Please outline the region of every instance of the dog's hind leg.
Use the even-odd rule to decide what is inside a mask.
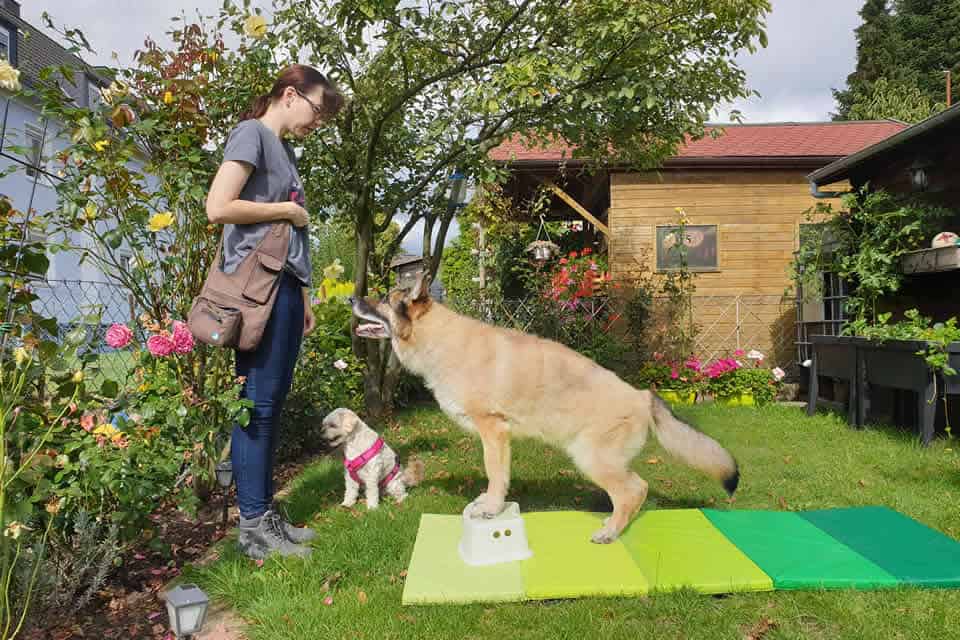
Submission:
[[[473,418],[473,422],[480,436],[483,447],[485,469],[488,481],[488,490],[477,499],[473,516],[491,518],[502,512],[510,478],[510,438],[509,426],[501,417],[488,415]]]
[[[596,484],[607,492],[613,504],[613,513],[604,523],[603,527],[594,533],[591,540],[596,543],[606,544],[615,540],[630,522],[646,500],[649,484],[628,468],[628,462],[623,455],[612,447],[607,447],[599,449],[587,448],[580,449],[574,446],[569,451],[578,467]]]

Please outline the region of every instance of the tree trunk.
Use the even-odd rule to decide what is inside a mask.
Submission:
[[[352,335],[352,344],[355,355],[365,361],[366,365],[364,373],[364,403],[369,416],[375,418],[387,415],[392,411],[394,396],[401,369],[389,341],[382,341],[359,338],[354,331]],[[355,295],[364,296],[368,291],[368,273],[374,248],[374,221],[371,215],[359,215],[357,219],[357,260],[355,272]],[[354,329],[358,321],[354,317],[350,326]]]

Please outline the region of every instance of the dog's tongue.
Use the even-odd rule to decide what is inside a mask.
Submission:
[[[364,323],[357,326],[356,330],[356,334],[361,337],[379,337],[383,335],[383,331],[381,326],[375,323]]]

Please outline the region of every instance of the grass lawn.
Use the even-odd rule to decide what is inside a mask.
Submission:
[[[287,503],[292,517],[310,521],[320,534],[309,561],[270,559],[261,568],[237,554],[231,541],[223,546],[220,559],[209,567],[189,569],[185,575],[248,620],[250,640],[322,638],[501,638],[515,640],[523,638],[753,638],[768,640],[788,638],[960,638],[960,590],[933,590],[776,592],[715,597],[683,592],[636,598],[608,598],[487,605],[401,607],[402,577],[411,553],[421,513],[457,514],[484,486],[480,443],[460,430],[435,409],[419,409],[399,415],[398,423],[382,433],[404,458],[415,452],[426,461],[427,479],[401,507],[386,499],[379,510],[368,514],[362,505],[351,511],[338,506],[342,496],[342,462],[325,458],[312,466],[298,479]],[[953,537],[960,539],[960,446],[942,440],[923,450],[912,434],[887,429],[853,432],[836,415],[805,416],[798,408],[778,406],[756,409],[697,406],[677,411],[729,448],[740,461],[743,478],[734,503],[728,504],[719,485],[663,457],[663,451],[653,441],[635,464],[651,485],[646,509],[704,507],[743,509],[798,510],[861,505],[887,505]],[[606,496],[579,476],[564,455],[534,441],[514,443],[512,498],[526,511],[557,509],[605,510]]]

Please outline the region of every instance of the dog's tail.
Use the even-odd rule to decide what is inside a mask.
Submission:
[[[403,470],[402,475],[404,483],[407,487],[417,486],[425,477],[425,465],[423,461],[418,459],[410,459]]]
[[[650,393],[654,426],[653,430],[662,446],[671,454],[690,466],[703,472],[721,482],[728,494],[732,496],[739,483],[739,473],[738,466],[733,456],[716,441],[677,418],[664,400],[651,391]]]

